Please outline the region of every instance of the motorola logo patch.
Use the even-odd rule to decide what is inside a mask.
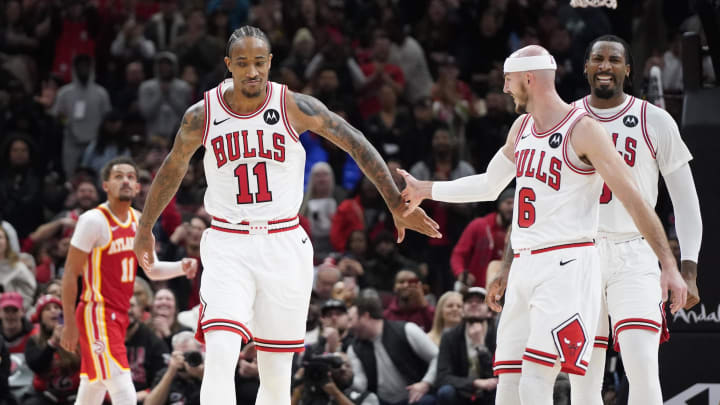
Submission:
[[[562,142],[562,134],[560,133],[555,133],[550,136],[549,141],[549,146],[552,148],[556,148],[560,146]]]
[[[637,125],[639,121],[637,117],[633,115],[626,115],[623,119],[623,124],[627,127],[631,128],[636,126]]]
[[[263,118],[265,122],[269,125],[273,125],[277,123],[279,120],[279,114],[277,110],[272,109],[268,109],[268,110],[264,112]]]

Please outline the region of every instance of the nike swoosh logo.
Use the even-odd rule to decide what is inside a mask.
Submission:
[[[529,136],[529,132],[528,134],[526,134],[523,136],[521,136],[521,139],[524,139],[528,137]]]
[[[224,119],[219,121],[216,118],[213,122],[214,125],[218,125],[230,119],[230,117]]]
[[[120,226],[115,226],[111,227],[112,232],[113,231],[116,231],[119,227]]]
[[[307,238],[303,238],[301,241],[303,244],[307,242]]]
[[[578,259],[570,259],[572,260],[562,261],[561,259],[560,264],[562,266],[563,266],[567,264],[576,260]]]

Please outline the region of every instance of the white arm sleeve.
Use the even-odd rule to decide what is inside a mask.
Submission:
[[[693,178],[689,165],[686,163],[675,170],[663,176],[670,196],[672,201],[675,218],[675,225],[681,252],[681,260],[689,260],[697,263],[700,249],[702,234],[702,222],[700,212],[699,202]]]
[[[173,278],[184,275],[184,272],[182,268],[182,261],[170,262],[157,261],[159,260],[155,252],[154,255],[154,261],[152,269],[148,272],[146,272],[147,276],[152,280],[165,280]]]
[[[434,182],[432,188],[432,199],[438,201],[460,203],[483,201],[494,201],[508,184],[516,174],[515,164],[500,149],[495,155],[489,163],[486,172],[482,174],[469,176],[450,181],[440,182]]]

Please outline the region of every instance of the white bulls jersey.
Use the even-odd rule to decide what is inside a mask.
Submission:
[[[209,214],[231,223],[238,223],[244,220],[269,220],[296,217],[303,198],[303,182],[305,159],[305,152],[287,118],[285,107],[286,86],[268,81],[266,99],[260,108],[251,114],[243,115],[233,112],[223,97],[224,92],[233,87],[232,79],[228,79],[204,94],[206,122],[203,144],[206,149],[203,162],[208,185],[204,198],[204,206]]]
[[[680,136],[677,124],[666,111],[648,102],[628,95],[621,105],[608,109],[590,108],[588,96],[573,103],[577,107],[582,108],[601,124],[611,136],[617,150],[630,169],[640,192],[644,199],[652,206],[656,205],[658,190],[658,173],[668,174],[690,161],[692,156]],[[634,221],[621,202],[612,193],[608,187],[604,186],[600,201],[600,216],[599,231],[617,233],[639,233]]]
[[[511,238],[513,249],[532,249],[577,242],[592,241],[597,232],[599,198],[603,183],[601,178],[594,169],[580,160],[572,148],[568,135],[579,119],[587,114],[582,110],[574,108],[553,128],[545,132],[538,133],[535,128],[533,119],[529,114],[524,117],[516,141],[515,149],[516,177],[515,206]]]

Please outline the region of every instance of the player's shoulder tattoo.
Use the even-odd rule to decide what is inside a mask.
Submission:
[[[188,131],[200,131],[204,130],[205,124],[205,104],[203,99],[188,108],[185,113],[183,117],[181,125],[181,129]]]
[[[314,97],[293,91],[292,95],[294,100],[300,111],[309,116],[315,116],[327,110],[327,108],[318,100]]]

